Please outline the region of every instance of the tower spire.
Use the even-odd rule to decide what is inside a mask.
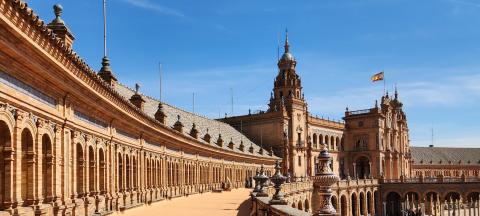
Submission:
[[[285,36],[286,34],[285,39],[284,52],[287,53],[289,53],[289,49],[288,34],[288,29],[285,30]]]
[[[395,91],[394,95],[395,99],[398,99],[398,94],[397,85],[395,82],[395,88],[394,86]]]

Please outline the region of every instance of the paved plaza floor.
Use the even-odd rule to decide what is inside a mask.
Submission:
[[[237,189],[227,192],[216,193],[210,192],[208,193],[191,195],[187,197],[181,197],[162,201],[148,205],[139,206],[139,207],[127,210],[123,212],[116,212],[112,215],[121,216],[248,216],[251,208],[251,202],[249,198],[249,194],[251,190],[243,188],[241,189]]]

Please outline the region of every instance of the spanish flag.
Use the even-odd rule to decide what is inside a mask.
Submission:
[[[376,74],[374,74],[371,78],[372,82],[375,82],[384,80],[384,72],[382,72],[384,71],[380,72]]]

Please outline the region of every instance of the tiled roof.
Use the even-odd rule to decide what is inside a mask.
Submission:
[[[463,166],[473,165],[480,166],[480,148],[456,148],[434,147],[410,147],[411,154],[414,161],[414,165],[465,165]]]
[[[177,120],[177,115],[180,116],[180,121],[183,125],[183,132],[186,136],[190,136],[190,132],[194,122],[199,135],[197,140],[205,144],[220,148],[216,143],[220,133],[223,141],[223,149],[233,151],[240,153],[253,155],[249,152],[250,145],[252,145],[254,149],[253,154],[256,156],[271,157],[266,149],[264,149],[264,155],[259,154],[260,146],[254,143],[244,135],[228,124],[191,113],[162,102],[164,112],[167,116],[166,125],[172,128]],[[144,112],[153,118],[158,108],[159,101],[148,96],[142,95],[142,97],[145,101],[144,108]],[[115,90],[126,99],[129,99],[136,91],[118,83],[115,86]],[[203,138],[207,131],[211,138],[210,143],[207,143]],[[244,147],[243,153],[239,148],[241,141],[243,141]],[[234,148],[232,149],[228,146],[231,140],[234,144]],[[273,158],[277,158],[274,155]]]

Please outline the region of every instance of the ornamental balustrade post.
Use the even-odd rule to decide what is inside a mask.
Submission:
[[[253,192],[256,193],[260,192],[261,190],[259,181],[259,177],[260,173],[258,169],[256,170],[256,174],[253,178],[254,182],[255,182],[255,186]]]
[[[265,173],[265,170],[263,164],[262,165],[259,174],[257,178],[258,178],[260,190],[258,191],[256,196],[259,197],[268,197],[268,193],[266,193],[265,188],[267,186],[266,183],[267,182],[269,178],[268,177]]]
[[[318,201],[318,209],[315,209],[314,216],[324,216],[339,215],[336,211],[331,202],[332,192],[331,186],[339,181],[339,177],[335,175],[331,169],[330,170],[331,157],[329,154],[325,144],[322,144],[320,153],[318,157],[318,162],[317,166],[318,174],[317,172],[313,182],[314,186],[314,192],[319,199]]]
[[[269,202],[269,204],[274,205],[287,205],[287,201],[284,198],[284,194],[281,190],[281,185],[285,182],[286,178],[286,177],[283,176],[280,171],[281,167],[279,161],[276,161],[275,170],[275,174],[271,177],[271,181],[274,183],[275,193],[272,198]]]

